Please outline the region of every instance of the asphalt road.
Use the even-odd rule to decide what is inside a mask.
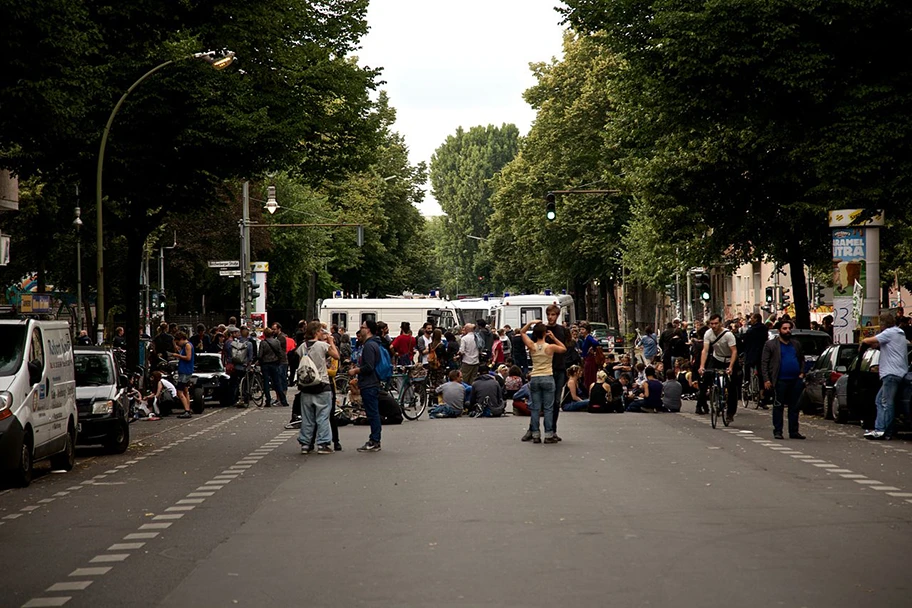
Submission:
[[[561,445],[519,443],[527,418],[422,420],[384,429],[382,453],[356,453],[368,434],[365,427],[342,427],[343,453],[301,456],[293,432],[283,430],[287,408],[261,410],[212,410],[192,420],[134,424],[134,445],[121,457],[80,449],[80,463],[73,472],[43,474],[29,489],[0,491],[0,562],[4,567],[0,606],[455,606],[912,606],[909,558],[912,529],[912,441],[865,442],[859,429],[813,418],[801,420],[807,441],[772,441],[769,413],[741,410],[730,430],[712,429],[707,418],[689,414],[561,415]]]

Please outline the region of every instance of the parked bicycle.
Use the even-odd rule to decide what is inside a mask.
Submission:
[[[382,384],[382,388],[388,392],[397,402],[404,417],[409,420],[417,420],[427,409],[429,402],[429,389],[427,368],[421,364],[417,366],[396,366],[394,373],[388,382]]]
[[[743,379],[742,386],[742,399],[743,407],[749,408],[752,401],[755,405],[755,409],[759,409],[762,395],[760,384],[759,371],[755,365],[751,370],[750,376]]]
[[[239,387],[241,399],[245,404],[252,403],[257,407],[262,407],[265,400],[265,393],[262,373],[258,364],[253,363],[248,365],[245,374],[240,383]]]

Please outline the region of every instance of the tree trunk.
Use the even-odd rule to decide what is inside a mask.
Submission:
[[[606,279],[600,282],[600,289],[604,290],[606,304],[607,306],[607,324],[611,327],[621,330],[617,302],[616,293],[617,285],[615,279]]]
[[[792,285],[792,300],[794,304],[796,327],[802,329],[810,329],[810,314],[802,247],[797,237],[793,235],[789,237],[787,251],[787,261],[789,266]]]

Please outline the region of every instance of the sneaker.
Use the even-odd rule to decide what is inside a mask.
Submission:
[[[556,431],[553,435],[553,438],[558,442],[562,441],[562,438],[556,434]]]
[[[874,430],[865,430],[864,433],[864,437],[867,438],[870,436],[874,435],[876,431]]]
[[[527,442],[532,440],[533,439],[533,435],[532,431],[528,430],[521,438],[522,443],[523,442]]]
[[[320,455],[330,454],[334,453],[332,447],[328,444],[322,444],[317,447],[316,453]]]
[[[300,429],[302,424],[302,419],[296,419],[289,422],[284,425],[284,429],[289,430],[296,429]]]
[[[535,444],[541,444],[542,440],[540,434],[536,434],[534,433],[532,437],[532,442]]]
[[[381,451],[381,443],[372,441],[370,440],[356,450],[359,452],[377,452]]]
[[[882,440],[885,436],[885,432],[873,431],[870,435],[866,434],[865,438],[869,440]]]
[[[782,432],[774,432],[773,437],[774,435],[774,439],[781,440],[783,440],[784,439],[783,434]]]
[[[148,421],[158,421],[162,419],[158,416],[154,414],[150,414],[146,419]]]
[[[313,447],[308,445],[303,445],[305,446],[301,446],[301,454],[305,454],[303,455],[309,454],[313,451]]]
[[[558,438],[552,435],[544,438],[544,443],[547,444],[555,444],[559,442]]]
[[[181,419],[187,419],[192,418],[192,413],[189,411],[185,411],[182,413],[175,417]]]
[[[338,442],[334,442],[333,447],[335,452],[342,452],[343,450],[341,443],[337,441]]]
[[[799,433],[790,434],[789,437],[791,439],[802,440],[806,439],[806,437]]]

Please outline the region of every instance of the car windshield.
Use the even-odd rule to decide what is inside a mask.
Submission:
[[[23,323],[22,325],[0,325],[0,376],[6,376],[11,375],[20,369],[24,351],[26,331],[26,327]]]
[[[827,336],[823,336],[803,334],[793,334],[792,338],[797,340],[801,346],[803,352],[805,356],[819,356],[826,348],[830,346],[830,341]]]
[[[102,386],[114,384],[114,372],[110,356],[105,353],[92,354],[76,353],[74,358],[76,386]]]
[[[195,359],[195,364],[194,368],[195,372],[208,373],[222,372],[224,369],[220,357],[216,356],[197,356]]]

